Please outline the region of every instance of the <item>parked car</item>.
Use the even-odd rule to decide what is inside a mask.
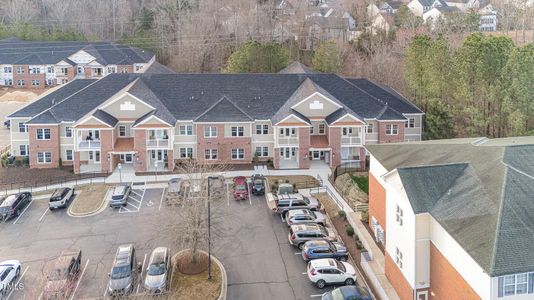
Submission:
[[[248,199],[248,183],[246,182],[246,178],[243,176],[238,176],[233,178],[233,195],[235,200],[243,200]]]
[[[346,262],[341,262],[334,259],[316,259],[308,262],[307,273],[309,280],[321,289],[328,285],[336,284],[353,285],[356,281],[356,272],[353,266]]]
[[[277,195],[285,195],[292,194],[296,193],[295,189],[293,185],[289,183],[280,183],[276,192]]]
[[[326,219],[325,215],[319,212],[308,210],[310,209],[294,209],[296,210],[291,210],[287,212],[286,218],[286,222],[288,226],[297,224],[312,223],[316,223],[325,226],[326,224]]]
[[[331,291],[327,292],[322,295],[322,300],[373,300],[368,290],[360,286],[356,286],[348,285],[346,286],[339,287]]]
[[[23,192],[17,194],[8,196],[2,203],[0,206],[0,217],[4,222],[13,217],[19,216],[22,211],[32,200],[32,194],[28,192]]]
[[[307,209],[314,210],[320,209],[321,205],[317,199],[310,197],[305,197],[300,194],[287,194],[276,196],[269,194],[267,196],[267,201],[268,207],[276,213],[284,215],[290,210],[297,209]]]
[[[331,241],[335,241],[336,237],[333,231],[321,225],[315,224],[301,224],[297,225],[291,225],[289,232],[288,238],[290,245],[296,246],[300,249],[303,249],[304,245],[307,241],[313,240],[326,239]]]
[[[44,285],[42,294],[44,299],[66,299],[72,292],[76,284],[81,268],[81,260],[82,254],[81,250],[68,250],[61,253],[61,255],[51,264],[51,269],[47,275],[45,285]]]
[[[135,250],[133,244],[128,244],[126,245],[122,245],[118,247],[111,271],[109,275],[110,278],[108,286],[108,294],[111,296],[119,296],[128,294],[133,290],[137,277],[137,267],[136,263]]]
[[[17,260],[8,260],[0,263],[0,298],[3,299],[5,298],[15,283],[17,278],[19,278],[21,269],[21,263]]]
[[[302,249],[302,257],[306,262],[313,259],[332,258],[344,261],[348,260],[348,252],[346,246],[342,243],[325,240],[313,240],[305,243]]]
[[[57,208],[64,208],[68,206],[68,204],[74,193],[74,189],[72,189],[67,187],[65,188],[60,188],[55,190],[49,200],[49,206],[50,210],[53,210]]]
[[[160,293],[164,291],[168,286],[169,280],[170,280],[171,262],[169,251],[169,249],[165,247],[159,247],[154,249],[150,257],[147,269],[147,273],[145,277],[144,285],[146,290],[150,293]]]
[[[257,195],[264,195],[265,193],[265,178],[263,175],[259,174],[254,174],[251,179],[252,183],[252,194]]]
[[[127,203],[128,198],[131,191],[131,186],[128,184],[120,184],[115,187],[111,198],[110,207],[118,207],[125,206]]]

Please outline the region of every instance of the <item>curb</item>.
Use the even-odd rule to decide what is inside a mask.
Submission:
[[[104,211],[107,206],[108,202],[108,195],[110,191],[109,187],[104,199],[101,204],[97,209],[90,212],[84,213],[75,213],[71,212],[71,205],[79,198],[77,197],[81,194],[81,190],[76,196],[76,197],[69,206],[69,211],[68,209],[67,213],[70,217],[79,218],[88,217],[96,215]]]
[[[211,257],[213,261],[217,264],[221,272],[221,291],[219,296],[216,300],[226,300],[227,296],[227,274],[223,264],[219,261],[219,259],[212,255]],[[185,251],[190,250],[188,249],[184,249],[177,252],[177,253],[172,256],[171,260],[173,260],[180,254]],[[208,254],[207,252],[202,250],[197,250],[207,255]]]

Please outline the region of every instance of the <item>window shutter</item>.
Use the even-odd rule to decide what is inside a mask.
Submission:
[[[504,283],[504,277],[502,276],[498,278],[498,297],[503,297]]]
[[[528,292],[529,294],[533,294],[534,292],[534,273],[529,273],[528,276]]]

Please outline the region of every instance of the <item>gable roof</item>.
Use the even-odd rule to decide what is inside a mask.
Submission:
[[[534,168],[534,136],[530,139],[521,139],[523,145],[517,144],[517,140],[507,139],[503,141],[473,143],[468,140],[421,142],[411,144],[383,145],[368,145],[366,149],[388,170],[397,170],[415,214],[426,212],[433,216],[443,227],[490,276],[495,276],[534,271],[534,257],[532,253],[534,242],[530,237],[534,231]]]
[[[108,113],[102,110],[98,109],[91,115],[94,117],[108,125],[112,127],[114,127],[118,122],[118,120],[114,117]]]
[[[203,113],[194,120],[196,122],[248,122],[253,121],[253,118],[248,115],[225,96],[223,96],[220,100],[216,102]]]
[[[312,74],[316,73],[315,71],[303,64],[297,61],[295,61],[290,64],[280,71],[277,73],[284,74]]]

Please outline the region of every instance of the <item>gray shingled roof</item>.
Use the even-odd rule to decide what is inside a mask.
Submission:
[[[405,119],[400,112],[410,113],[414,111],[413,107],[406,105],[405,100],[392,95],[387,105],[372,94],[385,92],[375,85],[360,87],[334,74],[110,74],[78,92],[51,108],[52,115],[60,121],[75,121],[95,109],[110,97],[131,83],[135,82],[128,91],[149,103],[156,108],[155,115],[171,124],[179,120],[226,121],[231,119],[252,120],[282,119],[294,112],[291,108],[294,104],[317,91],[342,106],[344,110],[361,119],[369,118],[382,120]],[[207,114],[206,110],[220,101],[223,97],[227,98],[226,102],[220,104]],[[408,108],[407,112],[393,108]]]
[[[517,141],[506,139],[506,143],[495,142],[496,146],[482,144],[477,146],[466,140],[422,142],[413,144],[381,145],[368,145],[366,149],[388,170],[397,169],[415,214],[429,212],[490,276],[495,276],[534,271],[533,239],[534,221],[534,142],[524,141],[528,144],[518,146]]]
[[[225,96],[224,96],[193,121],[198,122],[249,122],[255,120],[237,106],[229,99]]]
[[[144,73],[163,74],[174,74],[177,73],[168,67],[156,61],[154,61],[144,72]]]
[[[99,109],[95,111],[92,116],[93,116],[99,120],[113,127],[118,123],[118,119],[106,112],[102,110]]]
[[[0,64],[34,64],[38,65],[51,64],[55,64],[82,49],[95,57],[99,63],[104,65],[111,64],[123,64],[146,63],[155,56],[152,52],[124,45],[120,45],[109,42],[94,42],[72,41],[24,41],[9,38],[0,40]]]
[[[297,61],[294,61],[286,67],[277,73],[284,74],[312,74],[317,73],[310,68],[303,64]]]

